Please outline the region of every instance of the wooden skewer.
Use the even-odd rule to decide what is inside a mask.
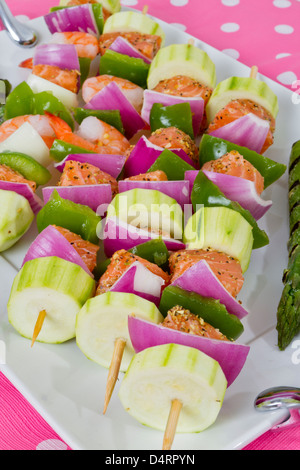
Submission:
[[[250,78],[256,79],[257,78],[258,68],[257,66],[253,66],[251,69]]]
[[[180,414],[182,407],[182,402],[177,399],[173,399],[172,403],[164,436],[162,451],[163,450],[171,450],[171,449],[176,432],[177,425]]]
[[[147,15],[149,7],[148,5],[145,5],[142,11],[143,16],[144,15]]]
[[[46,315],[46,311],[44,310],[42,310],[39,314],[38,318],[36,322],[33,334],[31,346],[32,348],[40,332],[44,322]]]
[[[106,388],[105,400],[104,403],[103,414],[105,414],[118,378],[121,363],[123,355],[124,350],[126,345],[126,341],[122,338],[117,338],[115,342],[113,354],[109,370]]]
[[[195,42],[196,41],[192,38],[191,37],[188,41],[188,44],[192,46],[194,46]]]

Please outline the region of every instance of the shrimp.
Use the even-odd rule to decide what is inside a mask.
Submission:
[[[10,119],[4,122],[0,127],[0,142],[5,140],[17,130],[25,123],[29,123],[38,133],[42,138],[49,149],[50,149],[54,141],[57,137],[53,126],[59,126],[64,127],[66,123],[62,119],[51,114],[49,113],[43,115],[28,115],[18,116]]]
[[[99,76],[88,78],[84,83],[82,87],[82,94],[83,100],[87,103],[101,90],[112,82],[114,82],[119,88],[138,112],[140,112],[142,108],[144,91],[141,87],[125,79],[108,75],[99,75]]]
[[[52,121],[53,128],[56,134],[58,139],[71,144],[99,154],[110,154],[123,155],[130,146],[129,142],[117,129],[93,116],[89,116],[83,120],[77,131],[73,132],[68,123],[64,123],[63,127],[59,121],[55,125],[55,121]]]
[[[76,31],[74,32],[57,32],[53,34],[49,42],[55,44],[70,44],[75,46],[79,58],[88,58],[92,60],[96,58],[100,51],[98,40],[94,35],[88,33]]]

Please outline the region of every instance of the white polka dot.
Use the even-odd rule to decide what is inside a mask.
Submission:
[[[238,31],[240,28],[240,26],[236,23],[226,23],[221,26],[221,30],[224,32],[229,33]]]
[[[273,3],[274,6],[278,8],[287,8],[291,6],[291,2],[288,0],[274,0]]]
[[[170,0],[170,3],[174,6],[184,6],[188,4],[189,0]]]
[[[223,5],[228,6],[235,6],[239,4],[240,2],[240,0],[221,0]]]
[[[121,0],[121,4],[124,6],[136,6],[138,4],[138,0]]]
[[[237,50],[233,49],[224,49],[222,52],[231,57],[235,59],[238,59],[240,57],[240,53]]]
[[[294,28],[292,26],[288,25],[277,25],[276,27],[275,25],[275,30],[277,33],[284,34],[292,34],[294,32]]]
[[[289,53],[280,53],[276,55],[276,59],[279,59],[291,56],[291,54]]]
[[[66,444],[59,440],[54,439],[50,439],[48,440],[42,441],[36,448],[36,450],[67,450],[68,448]]]
[[[297,80],[297,77],[294,72],[290,71],[289,71],[281,73],[277,76],[277,80],[281,82],[282,84],[286,85],[290,85]]]
[[[176,27],[176,28],[181,30],[182,31],[186,31],[187,27],[185,25],[178,23],[171,23],[172,26]]]

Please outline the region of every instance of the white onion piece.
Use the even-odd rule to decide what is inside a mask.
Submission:
[[[235,342],[215,340],[175,330],[165,327],[160,324],[154,324],[132,315],[128,317],[128,326],[130,338],[134,349],[136,353],[148,348],[165,344],[178,344],[188,346],[199,350],[216,360],[220,365],[226,377],[228,383],[228,387],[234,382],[240,373],[245,363],[250,350],[249,346],[242,345]]]
[[[142,110],[141,115],[145,122],[150,123],[150,114],[154,103],[158,103],[164,106],[169,106],[182,103],[190,103],[193,119],[193,128],[195,136],[199,135],[200,127],[202,122],[204,111],[204,100],[201,98],[187,98],[179,96],[175,96],[158,92],[151,90],[145,90],[144,95],[144,101]]]
[[[96,213],[99,207],[102,207],[108,205],[112,200],[112,192],[110,184],[97,184],[95,185],[89,185],[67,186],[52,186],[44,187],[42,190],[44,202],[47,203],[49,200],[54,190],[57,191],[62,198],[72,201],[72,202],[90,207]]]
[[[90,164],[109,174],[110,175],[115,178],[118,178],[124,166],[126,158],[124,155],[100,154],[86,153],[81,154],[69,154],[66,158],[61,161],[54,164],[54,166],[58,171],[62,172],[67,161],[75,161],[79,162],[83,164],[85,163]]]
[[[106,218],[104,230],[102,234],[98,234],[99,238],[103,239],[104,250],[107,257],[110,258],[117,250],[124,249],[127,251],[138,245],[154,239],[162,238],[169,251],[176,251],[185,249],[186,247],[183,242],[169,238],[161,237],[157,234],[146,230],[140,229],[120,220],[116,217]]]
[[[159,276],[155,275],[139,262],[137,261],[132,264],[114,284],[110,290],[112,292],[119,292],[135,294],[149,301],[153,302],[157,307],[159,304],[161,295],[161,291],[165,281]]]
[[[33,158],[44,167],[48,167],[53,161],[49,154],[49,150],[43,139],[31,124],[25,121],[17,130],[6,139],[0,143],[0,152],[6,151],[17,152],[29,155]]]
[[[243,146],[260,154],[261,152],[270,128],[270,123],[267,121],[262,119],[251,113],[248,114],[237,119],[230,123],[211,132],[210,135],[227,140],[238,145]]]
[[[119,191],[120,193],[128,191],[136,188],[145,189],[156,190],[171,197],[177,201],[179,205],[183,208],[187,204],[189,204],[189,197],[190,191],[189,182],[184,180],[180,181],[132,181],[119,180]]]
[[[149,169],[155,162],[160,155],[165,149],[159,146],[153,144],[144,136],[142,136],[134,147],[129,156],[126,162],[124,167],[125,171],[125,177],[129,177],[134,176],[141,174],[146,173]],[[174,153],[179,156],[182,160],[186,162],[190,165],[195,168],[196,164],[190,158],[182,149],[169,149]]]
[[[74,248],[60,232],[53,226],[49,225],[38,235],[30,246],[23,260],[22,266],[28,261],[39,258],[54,256],[76,264],[83,268],[92,278],[93,276],[87,266]]]
[[[41,210],[44,205],[44,203],[34,192],[28,184],[24,183],[13,182],[7,181],[0,181],[0,190],[12,191],[26,198],[28,201],[34,214],[37,214]]]
[[[272,207],[272,200],[263,200],[257,192],[255,186],[254,182],[245,179],[240,177],[208,171],[202,171],[209,178],[230,200],[238,202],[242,207],[250,212],[257,221],[264,216],[267,211]]]
[[[64,104],[69,109],[78,107],[78,98],[77,94],[45,79],[34,74],[30,74],[27,79],[27,83],[35,94],[46,91],[50,92]]]
[[[101,90],[85,105],[85,109],[97,110],[119,110],[125,131],[126,137],[129,139],[133,137],[137,132],[145,127],[145,123],[144,121],[131,103],[120,89],[116,83],[112,81]]]
[[[130,57],[137,58],[141,59],[148,64],[149,64],[153,61],[147,57],[136,49],[130,42],[121,36],[118,36],[110,46],[109,48],[113,51]]]
[[[194,292],[204,297],[212,298],[220,301],[220,303],[224,305],[229,313],[236,315],[240,320],[247,316],[249,312],[229,293],[215,275],[206,261],[201,260],[189,268],[180,276],[171,284],[187,291]]]

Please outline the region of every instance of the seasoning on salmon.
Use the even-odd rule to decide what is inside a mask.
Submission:
[[[259,195],[263,192],[264,188],[264,179],[258,170],[237,151],[232,151],[225,154],[218,159],[207,162],[203,165],[202,170],[211,171],[215,172],[229,175],[243,178],[251,181],[255,183],[256,190]]]
[[[187,309],[185,309],[180,306],[175,306],[170,310],[161,325],[168,328],[186,333],[204,337],[212,339],[224,341],[228,341],[227,337],[220,332],[219,329],[214,328],[213,326],[206,322],[200,317],[196,316]]]
[[[36,190],[36,183],[33,181],[28,180],[25,178],[17,171],[4,164],[0,164],[0,180],[3,181],[18,183],[24,183],[28,185],[32,190],[34,193]]]
[[[118,192],[118,184],[116,179],[107,173],[101,170],[93,165],[86,163],[82,163],[72,160],[68,160],[65,164],[62,174],[58,183],[58,186],[72,186],[87,185],[108,184],[112,185],[111,186],[113,198]]]
[[[36,64],[38,65],[33,65],[32,69],[32,73],[55,84],[64,88],[74,93],[78,93],[78,79],[80,74],[78,70],[72,70],[62,69],[57,66],[50,65]]]
[[[160,147],[171,150],[174,149],[180,149],[184,150],[187,155],[197,164],[199,160],[198,149],[194,140],[188,135],[179,129],[175,127],[168,127],[159,129],[152,133],[149,139],[151,143]]]
[[[100,279],[97,288],[96,295],[102,294],[110,290],[115,283],[133,263],[137,262],[137,261],[144,265],[149,271],[156,275],[161,277],[165,282],[165,286],[169,284],[169,275],[166,273],[159,267],[155,264],[148,261],[125,250],[120,250],[115,252],[107,269]]]
[[[157,170],[157,171],[141,174],[127,178],[124,179],[124,181],[168,181],[168,179],[166,173],[160,170]]]
[[[235,298],[238,294],[243,286],[244,280],[240,263],[235,259],[227,254],[209,249],[200,249],[198,250],[182,250],[172,253],[169,259],[169,264],[171,276],[170,283],[174,282],[179,277],[188,269],[198,262],[202,260],[206,261],[213,272],[227,291]]]
[[[264,153],[273,143],[274,139],[273,135],[275,131],[275,120],[271,114],[265,109],[261,105],[257,104],[251,100],[245,99],[236,99],[229,103],[217,113],[213,120],[210,124],[208,128],[208,134],[234,121],[239,118],[251,113],[264,120],[268,121],[270,124],[270,128],[266,139],[263,147],[261,153]]]
[[[54,228],[59,231],[73,247],[77,252],[80,256],[87,267],[92,273],[97,265],[97,255],[100,247],[90,242],[83,239],[78,235],[62,227],[53,225]]]
[[[142,34],[138,32],[115,32],[113,33],[106,33],[101,35],[99,41],[100,50],[100,54],[103,55],[106,51],[113,43],[116,39],[120,36],[127,40],[131,45],[147,58],[152,60],[154,58],[161,46],[162,40],[160,36],[156,35],[146,34]]]

